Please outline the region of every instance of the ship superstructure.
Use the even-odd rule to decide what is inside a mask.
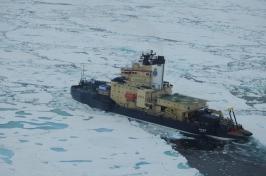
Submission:
[[[222,112],[207,108],[207,101],[202,99],[187,96],[176,93],[172,94],[172,89],[173,85],[166,81],[164,81],[164,70],[165,60],[164,56],[158,56],[152,51],[149,52],[142,54],[137,62],[133,63],[131,67],[127,67],[121,68],[121,72],[120,76],[113,79],[109,82],[81,79],[80,84],[71,87],[71,93],[74,99],[87,104],[93,107],[99,108],[108,111],[114,112],[138,119],[170,127],[190,133],[204,135],[226,138],[246,138],[253,134],[248,131],[243,129],[243,127],[237,123],[233,110],[231,108],[228,118],[223,117]]]

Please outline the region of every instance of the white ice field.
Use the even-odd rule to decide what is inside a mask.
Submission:
[[[151,49],[166,57],[166,66],[165,79],[172,82],[176,92],[209,100],[210,107],[225,111],[229,107],[234,107],[239,121],[246,128],[254,133],[254,138],[263,148],[266,144],[266,0],[207,0],[201,1],[191,0],[40,0],[0,0],[0,176],[11,176],[138,176],[145,175],[149,176],[200,175],[199,171],[188,166],[185,158],[158,136],[166,131],[155,126],[150,129],[144,128],[137,123],[119,115],[99,111],[77,102],[72,99],[69,92],[71,85],[77,84],[80,78],[80,64],[86,63],[87,77],[108,80],[119,74],[119,67],[130,64],[139,57],[142,50]],[[177,132],[168,132],[176,137],[183,137]]]

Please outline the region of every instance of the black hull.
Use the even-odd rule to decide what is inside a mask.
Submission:
[[[116,104],[108,97],[103,95],[97,94],[97,92],[85,90],[81,87],[77,85],[78,86],[72,86],[71,89],[71,94],[73,98],[74,99],[80,102],[88,105],[91,107],[101,109],[105,111],[112,111],[113,107]]]
[[[133,118],[157,124],[168,127],[188,133],[192,134],[197,135],[209,136],[217,138],[234,139],[243,139],[243,137],[239,137],[233,136],[228,135],[226,131],[218,126],[213,127],[213,126],[208,127],[204,126],[204,131],[199,130],[203,128],[197,123],[183,121],[177,121],[172,119],[148,114],[145,112],[140,110],[132,109],[125,108],[118,105],[112,100],[107,96],[98,94],[97,91],[89,90],[85,89],[78,85],[71,87],[71,94],[74,99],[80,102],[88,105],[91,107],[100,109],[105,111],[112,112],[123,115]]]

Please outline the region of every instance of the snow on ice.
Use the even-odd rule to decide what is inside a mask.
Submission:
[[[81,63],[86,63],[86,74],[91,78],[107,80],[118,74],[120,66],[128,65],[139,56],[142,50],[151,49],[166,57],[166,79],[172,82],[177,92],[209,100],[210,107],[224,110],[231,106],[235,108],[239,121],[248,129],[254,133],[254,137],[261,145],[266,145],[265,133],[266,127],[265,111],[266,107],[266,33],[265,28],[266,6],[265,1],[256,0],[226,1],[222,0],[212,1],[180,0],[176,1],[148,0],[121,1],[89,0],[16,0],[12,1],[2,0],[0,4],[0,164],[0,175],[11,176],[62,175],[160,175],[200,175],[199,171],[188,166],[185,158],[174,150],[154,132],[141,127],[123,116],[102,112],[76,102],[70,97],[69,88],[79,80]]]

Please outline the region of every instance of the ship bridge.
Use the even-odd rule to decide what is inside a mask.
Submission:
[[[164,67],[165,61],[164,56],[159,56],[151,50],[150,52],[146,53],[142,53],[142,54],[139,59],[138,62],[132,64],[132,67],[128,68],[122,68],[121,71],[121,75],[127,78],[129,84],[133,86],[145,86],[155,90],[160,90],[163,88],[164,84]]]
[[[116,78],[111,81],[111,98],[118,104],[125,107],[132,108],[137,108],[152,109],[155,104],[157,98],[166,95],[170,95],[172,92],[172,86],[170,83],[163,80],[164,76],[164,67],[165,61],[164,56],[159,56],[151,50],[151,51],[146,53],[142,53],[142,54],[137,62],[133,63],[131,67],[127,67],[121,68],[121,76]]]
[[[144,54],[143,52],[139,60],[139,63],[143,65],[160,65],[165,64],[165,61],[164,56],[157,56],[156,53],[153,52],[153,50],[149,51],[151,52],[147,52]]]

